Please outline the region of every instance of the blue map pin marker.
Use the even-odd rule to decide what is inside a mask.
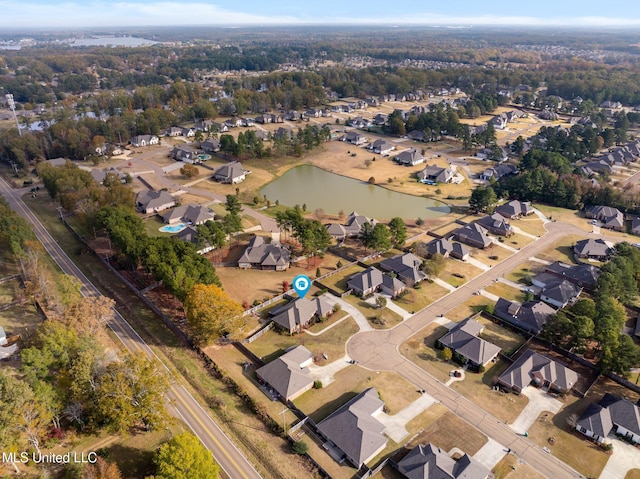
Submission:
[[[304,275],[299,275],[294,278],[293,283],[293,287],[296,292],[300,298],[304,298],[304,297],[311,288],[311,281],[308,276]]]

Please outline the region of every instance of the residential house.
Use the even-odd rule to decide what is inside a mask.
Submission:
[[[524,202],[516,200],[509,201],[511,202],[500,205],[495,208],[495,212],[506,218],[511,219],[517,219],[523,216],[527,216],[534,213],[533,209],[530,202]]]
[[[162,216],[164,222],[171,225],[173,224],[182,223],[194,225],[199,225],[204,223],[207,221],[213,221],[215,217],[214,213],[209,208],[205,206],[194,204],[188,204],[179,206],[166,213]]]
[[[369,149],[374,153],[380,154],[384,156],[388,156],[395,148],[394,144],[385,140],[379,139],[372,143],[367,146],[368,150]]]
[[[634,218],[631,223],[631,228],[630,233],[636,235],[640,235],[640,218]]]
[[[159,144],[159,138],[154,135],[139,135],[131,138],[130,142],[132,146],[137,147],[144,147],[152,145],[156,145]]]
[[[248,171],[243,168],[241,163],[237,161],[233,161],[218,168],[214,173],[213,178],[220,183],[235,184],[239,183],[245,180]]]
[[[8,343],[6,333],[2,326],[0,326],[0,346],[3,346],[7,344]]]
[[[547,273],[551,278],[545,282],[545,285],[540,294],[540,299],[546,303],[560,309],[575,302],[582,291],[582,288],[567,280],[559,278],[553,275]]]
[[[284,120],[287,121],[296,121],[302,119],[302,114],[294,110],[288,110],[284,115]]]
[[[197,120],[195,124],[195,129],[198,130],[208,132],[213,130],[214,122],[211,120],[205,119],[201,119],[203,120]]]
[[[370,295],[378,291],[389,295],[395,298],[405,290],[406,286],[403,282],[396,278],[384,274],[378,269],[374,267],[371,267],[359,273],[354,274],[347,282],[347,287],[355,294],[362,297]]]
[[[442,450],[434,445],[430,444],[420,444],[415,447],[397,463],[397,470],[408,479],[486,479],[490,474],[490,470],[476,460],[465,454],[455,460]]]
[[[500,147],[496,148],[490,148],[486,147],[481,149],[476,152],[476,156],[481,159],[493,160],[499,162],[503,162],[508,160],[508,151],[504,148]]]
[[[613,252],[612,246],[603,239],[592,239],[588,239],[577,241],[573,248],[575,257],[593,259],[603,261],[609,258]]]
[[[372,227],[376,225],[377,221],[358,214],[354,211],[348,216],[344,225],[333,223],[326,226],[329,233],[333,238],[339,241],[349,237],[356,237],[360,235],[362,228],[365,223],[369,223]]]
[[[274,138],[278,140],[282,139],[284,140],[291,141],[295,138],[295,134],[293,130],[289,128],[279,127],[275,133]]]
[[[378,113],[373,119],[373,124],[377,126],[381,126],[386,124],[388,117],[389,116],[381,113]]]
[[[165,135],[171,137],[183,136],[182,135],[182,131],[183,131],[182,127],[173,126],[166,130]]]
[[[195,245],[197,253],[202,255],[211,251],[216,248],[210,245],[208,241],[200,237],[198,230],[192,226],[187,226],[176,234],[175,233],[174,237],[182,241]]]
[[[600,443],[604,441],[612,431],[619,435],[636,444],[640,444],[640,409],[638,405],[627,400],[613,395],[614,394],[606,393],[599,403],[592,403],[585,411],[576,424],[576,430]]]
[[[422,163],[426,160],[419,151],[415,148],[411,148],[402,152],[394,158],[394,161],[400,164],[407,166],[414,166]]]
[[[522,329],[534,334],[538,334],[540,332],[550,316],[555,314],[557,311],[547,304],[541,301],[531,301],[522,303],[499,298],[494,307],[494,315]]]
[[[314,381],[310,374],[308,366],[313,362],[313,356],[311,352],[303,346],[299,345],[290,348],[281,356],[256,370],[256,375],[258,379],[273,389],[285,403],[294,399],[312,388]]]
[[[361,116],[358,116],[358,117],[350,119],[349,122],[350,126],[360,129],[368,128],[371,124],[371,120],[365,118]]]
[[[95,181],[99,184],[103,184],[106,179],[108,175],[115,175],[122,184],[126,184],[128,174],[124,173],[120,171],[115,167],[111,167],[103,170],[97,169],[91,169],[90,172]]]
[[[587,264],[571,265],[557,261],[545,267],[545,273],[556,275],[554,276],[565,278],[569,281],[582,288],[593,291],[597,285],[597,281],[601,273],[600,269],[593,265]],[[533,284],[536,285],[536,278],[533,279]]]
[[[599,106],[600,108],[609,109],[618,109],[622,108],[622,104],[620,102],[610,101],[603,101]]]
[[[475,221],[475,223],[479,224],[491,233],[496,235],[508,237],[513,234],[513,229],[508,220],[504,217],[498,213],[494,213],[491,215],[487,215],[480,219]]]
[[[286,247],[279,243],[275,242],[268,244],[262,236],[254,236],[238,261],[238,267],[242,269],[247,269],[251,268],[267,270],[285,271],[290,265],[290,252]]]
[[[601,174],[612,174],[613,170],[612,166],[603,160],[594,160],[596,161],[587,162],[581,167],[581,171],[585,176],[589,177]]]
[[[396,274],[399,279],[408,286],[412,286],[426,278],[425,272],[421,272],[422,260],[413,254],[411,253],[406,253],[382,260],[380,264],[380,268],[386,271],[390,271]]]
[[[508,118],[506,114],[507,113],[501,113],[503,114],[495,115],[490,121],[496,129],[502,130],[506,128],[508,124]]]
[[[467,259],[470,253],[469,249],[460,243],[451,241],[442,237],[441,239],[436,239],[430,242],[425,245],[427,252],[430,256],[434,256],[436,254],[440,254],[446,258],[450,257],[465,261]]]
[[[229,127],[223,122],[213,122],[211,128],[212,131],[220,133],[225,133],[229,131]]]
[[[269,313],[272,317],[273,322],[277,328],[287,331],[289,334],[298,333],[305,329],[313,323],[314,319],[320,319],[325,318],[333,313],[333,306],[327,302],[324,296],[320,296],[312,299],[300,298],[290,302],[284,306],[276,309]]]
[[[353,144],[357,146],[361,146],[367,142],[367,138],[363,135],[358,132],[350,131],[345,133],[343,137],[343,141]]]
[[[600,206],[593,206],[585,209],[585,216],[588,218],[592,218],[603,222],[602,227],[618,231],[624,231],[625,227],[624,214],[616,208],[612,207],[599,205]]]
[[[328,447],[335,446],[343,453],[342,460],[346,460],[358,468],[378,455],[387,446],[387,439],[382,435],[386,427],[375,417],[383,411],[384,404],[375,388],[369,388],[359,394],[319,423],[317,427],[319,433],[331,443]]]
[[[426,140],[426,135],[424,131],[417,130],[413,130],[407,134],[407,138],[416,141],[420,141],[425,142]]]
[[[488,236],[487,231],[484,227],[476,222],[474,222],[453,231],[452,236],[455,240],[470,246],[483,249],[492,244],[492,239]]]
[[[427,165],[424,170],[417,173],[418,181],[423,183],[428,184],[434,185],[440,183],[450,183],[454,177],[454,173],[452,169],[439,167],[435,165]]]
[[[174,147],[171,153],[172,157],[177,161],[181,161],[183,162],[192,164],[200,162],[197,156],[197,152],[192,147],[185,145],[180,145]]]
[[[574,387],[578,380],[578,375],[575,371],[548,357],[538,353],[528,348],[498,379],[498,384],[502,385],[519,393],[524,389],[531,384],[564,394],[568,392]]]
[[[166,191],[162,191],[142,190],[136,196],[136,204],[139,211],[145,214],[155,213],[172,207],[176,205],[176,202],[173,196]]]
[[[200,146],[203,151],[207,153],[212,153],[220,151],[220,142],[218,139],[214,138],[209,138],[201,142]]]
[[[494,167],[485,169],[483,173],[480,175],[480,179],[487,181],[498,180],[503,177],[512,175],[516,174],[518,170],[514,165],[508,164],[499,164]]]
[[[196,129],[194,128],[183,128],[182,131],[182,136],[189,138],[191,138],[195,137]]]
[[[438,340],[439,346],[450,348],[456,354],[465,358],[466,362],[476,367],[485,365],[495,358],[502,348],[484,340],[478,336],[483,330],[484,326],[472,318],[467,318],[454,326],[443,336]]]

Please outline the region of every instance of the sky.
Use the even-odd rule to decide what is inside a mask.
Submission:
[[[576,26],[640,26],[640,3],[636,0],[581,1],[567,0],[504,1],[500,0],[430,0],[244,0],[237,1],[199,0],[175,1],[163,0],[129,0],[117,1],[95,0],[0,0],[0,29],[41,28],[62,28],[197,25],[243,26],[250,25],[266,26],[273,25],[438,25],[522,25],[545,26],[561,25]]]

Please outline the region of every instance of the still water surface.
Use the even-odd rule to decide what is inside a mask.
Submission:
[[[320,208],[329,214],[337,214],[341,209],[346,215],[353,211],[369,217],[379,219],[388,219],[398,216],[404,218],[435,218],[449,213],[450,209],[443,203],[430,199],[403,194],[357,180],[341,176],[310,165],[302,165],[293,168],[260,190],[260,195],[265,195],[273,204],[277,199],[282,205],[293,206],[306,204],[307,210],[312,211]]]

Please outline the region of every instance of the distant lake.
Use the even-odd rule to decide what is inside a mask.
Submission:
[[[438,201],[395,192],[385,188],[335,174],[311,165],[302,165],[293,168],[260,190],[260,195],[265,195],[272,204],[277,200],[283,205],[292,206],[306,204],[307,211],[322,209],[329,214],[337,214],[341,209],[346,215],[355,210],[359,214],[378,219],[389,219],[397,216],[406,219],[420,218],[424,219],[442,216],[450,212],[449,207]]]
[[[150,45],[154,44],[158,42],[142,38],[132,37],[98,37],[94,38],[88,38],[76,39],[69,45],[74,46],[115,46],[136,47]]]

